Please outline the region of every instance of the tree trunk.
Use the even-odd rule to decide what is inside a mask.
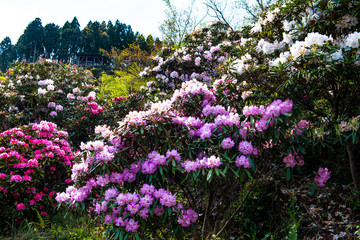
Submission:
[[[346,144],[348,156],[349,158],[350,168],[355,189],[358,190],[360,190],[360,176],[358,164],[359,164],[359,144],[353,145],[355,144],[349,143]]]

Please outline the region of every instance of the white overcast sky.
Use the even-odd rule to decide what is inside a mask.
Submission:
[[[75,15],[80,23],[80,28],[83,29],[89,21],[113,21],[113,24],[117,19],[121,22],[131,26],[134,32],[138,32],[146,37],[149,33],[156,37],[161,37],[158,27],[165,17],[164,10],[167,8],[162,0],[55,0],[0,0],[0,42],[8,35],[11,39],[13,44],[15,44],[27,25],[37,17],[41,19],[43,26],[49,23],[54,23],[62,27],[66,21],[71,22]],[[173,0],[175,5],[181,7],[186,0]]]

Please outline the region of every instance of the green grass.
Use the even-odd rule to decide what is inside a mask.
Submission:
[[[100,221],[95,220],[85,215],[79,216],[67,214],[60,212],[50,220],[39,219],[39,222],[23,222],[19,227],[10,226],[11,232],[6,236],[0,234],[0,239],[5,240],[46,240],[50,239],[69,240],[97,240],[108,239],[105,234],[106,230],[106,226],[100,223]]]

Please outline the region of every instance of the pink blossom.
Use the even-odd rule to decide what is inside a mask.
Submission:
[[[17,182],[22,181],[22,177],[19,175],[12,175],[10,178],[11,181],[13,181]]]
[[[241,142],[240,142],[238,147],[240,152],[244,154],[245,155],[257,155],[257,149],[253,147],[251,142],[247,141],[243,141]]]
[[[319,176],[315,176],[314,180],[317,184],[317,185],[321,187],[325,186],[325,183],[329,180],[330,176],[331,171],[330,173],[327,168],[319,168],[318,171]]]
[[[239,167],[243,166],[245,168],[250,168],[251,166],[249,160],[249,158],[243,155],[239,157],[238,155],[236,158],[236,159],[235,163],[237,167]]]
[[[126,227],[126,231],[132,232],[136,232],[140,225],[139,226],[138,222],[133,219],[130,219],[127,223]]]
[[[231,138],[225,138],[222,142],[221,146],[222,146],[223,149],[231,149],[235,144],[234,140],[233,142]]]
[[[20,204],[17,204],[16,208],[18,211],[23,210],[27,209],[26,208],[24,204],[22,203],[18,203]]]

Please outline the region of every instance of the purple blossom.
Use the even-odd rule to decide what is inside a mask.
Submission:
[[[258,151],[257,149],[253,147],[251,142],[247,141],[243,141],[239,143],[239,151],[245,155],[257,155]]]
[[[231,149],[235,144],[235,143],[232,139],[228,137],[229,138],[226,138],[223,140],[221,145],[223,149]]]
[[[243,166],[245,168],[250,168],[251,166],[249,160],[249,158],[243,155],[239,157],[238,155],[236,158],[236,159],[235,163],[237,167],[239,167]]]
[[[110,188],[106,190],[105,193],[105,199],[106,201],[110,201],[110,199],[115,197],[118,196],[119,192],[118,192],[117,188]]]
[[[325,183],[329,180],[330,176],[331,171],[330,173],[327,168],[319,168],[318,171],[319,176],[315,176],[314,180],[317,184],[317,185],[321,187],[325,186]]]

